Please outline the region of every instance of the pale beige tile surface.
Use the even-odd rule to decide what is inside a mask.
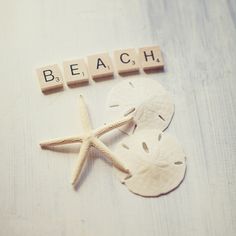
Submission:
[[[76,85],[85,83],[89,81],[89,75],[87,66],[84,60],[85,59],[77,59],[75,60],[64,61],[63,63],[64,77],[66,81],[66,82],[69,86],[72,85]]]
[[[40,87],[43,93],[44,92],[51,90],[58,89],[63,87],[63,79],[61,71],[58,65],[56,64],[52,64],[54,65],[49,65],[39,68],[36,69],[36,73],[38,78]]]
[[[131,72],[139,71],[139,62],[138,55],[136,51],[137,50],[133,48],[131,49],[127,49],[115,50],[114,53],[115,68],[120,74],[124,73]]]
[[[108,53],[102,53],[100,54],[92,55],[87,58],[89,70],[90,73],[92,78],[95,79],[102,79],[105,77],[109,77],[113,75],[113,67],[111,59]]]
[[[164,68],[164,64],[162,56],[160,47],[158,46],[150,46],[148,47],[144,47],[139,49],[139,58],[141,65],[144,70],[157,69],[162,69]]]

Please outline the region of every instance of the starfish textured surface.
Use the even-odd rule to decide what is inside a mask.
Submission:
[[[126,117],[112,123],[104,125],[103,127],[93,130],[91,124],[88,113],[87,108],[82,95],[80,95],[79,105],[83,130],[83,134],[75,137],[70,137],[51,140],[39,143],[42,148],[73,143],[77,143],[77,142],[81,143],[80,151],[72,174],[72,178],[71,182],[74,187],[77,183],[88,153],[90,148],[93,147],[97,149],[103,153],[105,157],[111,161],[115,167],[124,172],[129,174],[129,171],[124,165],[116,156],[99,138],[104,134],[114,129],[130,122],[133,118],[132,116]]]

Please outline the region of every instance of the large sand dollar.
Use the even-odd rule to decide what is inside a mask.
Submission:
[[[133,134],[135,130],[146,128],[155,129],[164,131],[168,126],[173,116],[174,112],[174,105],[171,97],[167,91],[163,87],[160,83],[154,80],[146,78],[139,78],[128,79],[123,81],[114,87],[109,94],[108,97],[106,106],[108,115],[112,120],[121,118],[121,117],[129,115],[133,115],[135,120],[128,125],[124,126],[119,129],[128,134]]]
[[[118,143],[116,147],[115,152],[120,159],[125,165],[127,169],[131,172],[131,176],[128,175],[114,168],[117,175],[121,182],[125,184],[130,191],[143,196],[158,196],[169,192],[174,189],[180,184],[184,177],[186,168],[186,160],[184,151],[175,138],[168,134],[160,131],[148,129],[137,130],[134,135],[128,136]]]

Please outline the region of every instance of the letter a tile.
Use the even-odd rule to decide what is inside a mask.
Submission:
[[[37,77],[38,75],[39,82],[42,92],[45,92],[51,90],[58,89],[63,87],[63,80],[61,72],[59,66],[56,64],[52,65],[50,65],[36,69]]]
[[[100,54],[88,56],[88,65],[90,73],[93,79],[97,80],[106,77],[111,77],[113,74],[113,68],[112,64],[111,59],[108,53],[102,53],[104,54]]]

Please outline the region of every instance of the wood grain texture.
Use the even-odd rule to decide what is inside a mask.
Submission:
[[[0,73],[1,77],[0,110],[0,122],[1,126],[0,139],[0,171],[1,175],[0,188],[0,235],[9,236],[22,235],[26,236],[57,235],[66,236],[83,235],[142,236],[171,235],[202,236],[209,235],[236,235],[236,117],[236,79],[236,4],[234,0],[182,1],[143,0],[117,1],[102,0],[86,1],[51,1],[35,1],[23,0],[21,1],[1,1],[0,16]],[[187,154],[187,173],[184,181],[176,191],[158,198],[143,198],[130,193],[112,174],[112,168],[96,151],[92,151],[81,180],[81,185],[78,192],[73,191],[69,183],[71,170],[78,154],[79,148],[76,144],[60,149],[56,152],[41,150],[39,142],[45,139],[76,134],[82,129],[80,122],[77,103],[79,93],[83,94],[87,103],[94,128],[106,122],[101,111],[104,107],[107,94],[114,85],[124,79],[117,75],[111,80],[96,82],[92,81],[89,86],[79,87],[48,95],[43,95],[40,90],[34,69],[43,65],[58,63],[62,66],[62,61],[107,51],[111,53],[115,49],[144,47],[150,45],[160,45],[165,61],[165,72],[140,75],[158,80],[173,94],[176,107],[176,113],[167,132],[175,135],[183,145]],[[115,138],[106,139],[106,145],[111,145]]]

